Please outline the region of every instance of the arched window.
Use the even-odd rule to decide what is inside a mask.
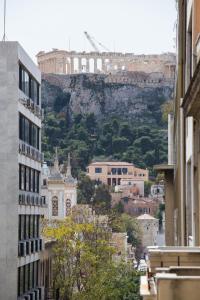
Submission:
[[[71,200],[70,199],[66,199],[66,216],[70,214],[69,213],[71,210]]]
[[[55,195],[52,199],[52,216],[58,216],[58,199]]]

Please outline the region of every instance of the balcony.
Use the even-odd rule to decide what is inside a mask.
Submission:
[[[46,198],[45,196],[41,196],[37,193],[27,192],[20,191],[19,195],[18,204],[21,205],[38,206],[42,207],[46,207]]]
[[[148,270],[146,275],[141,277],[140,286],[140,294],[143,300],[166,300],[170,299],[193,300],[198,300],[200,295],[193,293],[192,295],[192,291],[197,290],[200,283],[200,247],[149,247],[149,253]]]
[[[149,247],[148,251],[149,255],[149,260],[150,264],[149,269],[150,273],[155,274],[157,268],[168,268],[172,266],[174,267],[177,266],[185,267],[190,266],[196,266],[200,267],[200,248],[196,247]]]
[[[18,246],[18,256],[21,257],[25,257],[25,256],[33,254],[39,252],[43,250],[43,240],[40,238],[31,238],[33,239],[22,240],[24,241],[19,241]]]
[[[43,287],[36,287],[30,290],[30,291],[26,293],[22,296],[17,298],[17,300],[30,300],[34,299],[35,300],[39,300],[43,299],[44,289]]]
[[[44,157],[43,153],[42,153],[37,149],[28,144],[21,140],[19,140],[19,153],[28,157],[31,159],[32,159],[41,163],[44,161]]]
[[[26,96],[21,92],[21,97],[19,99],[20,103],[21,103],[35,115],[40,119],[43,120],[44,114],[43,108],[42,110],[39,105],[35,104],[31,99]],[[22,96],[23,95],[25,96]]]

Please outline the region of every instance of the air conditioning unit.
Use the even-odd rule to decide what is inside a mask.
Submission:
[[[25,257],[26,255],[26,242],[19,242],[18,247],[18,253],[19,257],[23,257],[21,256]]]
[[[35,294],[35,300],[40,300],[40,294],[39,289],[36,289],[34,290]]]
[[[35,105],[33,101],[31,101],[31,110],[33,110],[34,112],[35,106]]]
[[[40,243],[39,239],[36,239],[35,242],[35,252],[39,252],[39,249]]]
[[[30,203],[31,201],[30,202],[31,199],[29,193],[26,197],[26,204],[28,205],[32,204]]]
[[[30,241],[26,241],[26,255],[30,255],[31,253],[31,248]]]
[[[19,203],[21,206],[22,202],[22,194],[19,194]]]
[[[22,143],[21,148],[23,150],[21,150],[24,155],[26,152],[26,147],[25,143]]]
[[[27,106],[27,107],[31,107],[31,99],[28,98],[26,102]]]
[[[35,198],[32,194],[31,199],[31,205],[35,205]]]
[[[39,239],[39,250],[42,251],[44,250],[44,244],[42,239]]]
[[[35,298],[35,294],[36,293],[32,292],[28,294],[30,295],[30,300],[37,300]]]
[[[35,240],[31,240],[30,242],[31,246],[31,253],[35,253]]]
[[[40,287],[38,288],[39,292],[39,298],[40,300],[44,298],[44,287]]]
[[[26,203],[26,198],[25,194],[22,194],[22,204],[25,205]]]
[[[26,145],[26,155],[29,156],[30,156],[30,146],[28,145]]]
[[[39,197],[37,195],[35,198],[35,205],[39,205]]]
[[[22,151],[22,144],[20,140],[19,142],[19,153],[23,152]]]

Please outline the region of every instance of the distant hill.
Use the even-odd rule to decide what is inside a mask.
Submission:
[[[152,168],[152,164],[166,161],[167,141],[167,126],[162,121],[161,105],[166,101],[172,98],[174,83],[172,80],[165,80],[162,73],[124,72],[125,73],[113,75],[91,74],[59,75],[51,74],[43,74],[42,87],[42,105],[45,111],[43,143],[43,149],[47,160],[51,160],[54,146],[58,146],[60,150],[60,155],[61,159],[65,160],[67,151],[71,150],[72,154],[75,173],[77,173],[86,166],[91,159],[100,157],[126,160],[134,163],[139,166]]]

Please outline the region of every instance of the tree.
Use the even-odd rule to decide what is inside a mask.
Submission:
[[[133,267],[129,264],[122,263],[118,264],[111,263],[107,265],[106,269],[100,269],[95,275],[90,277],[88,284],[87,290],[83,291],[80,295],[75,296],[75,300],[103,300],[101,299],[108,300],[140,300],[139,290],[140,280],[139,273],[133,269]]]
[[[91,113],[87,115],[86,117],[85,124],[86,122],[86,127],[88,131],[88,132],[93,133],[95,132],[96,124],[96,119],[94,113]]]
[[[96,212],[99,213],[103,214],[104,213],[108,213],[108,212],[111,208],[111,196],[109,191],[109,187],[104,184],[99,184],[95,191],[94,198],[94,200],[93,205]]]
[[[174,109],[174,101],[172,100],[170,100],[166,102],[161,106],[162,116],[162,121],[167,124],[168,120],[168,114],[172,113]]]
[[[144,193],[145,197],[148,197],[149,196],[151,191],[151,187],[153,183],[150,181],[145,181],[144,184]]]
[[[53,264],[54,282],[54,288],[59,290],[61,299],[68,300],[77,299],[77,295],[87,290],[89,281],[92,274],[97,274],[99,270],[104,269],[111,261],[114,248],[110,246],[109,239],[110,241],[110,232],[105,228],[96,223],[78,223],[75,221],[78,216],[72,214],[72,216],[68,217],[63,221],[57,221],[53,223],[53,226],[46,227],[44,230],[44,235],[48,238],[54,239],[56,242],[54,248]]]
[[[121,215],[113,211],[112,211],[110,215],[109,216],[109,223],[111,227],[114,232],[127,232],[128,238],[128,243],[130,243],[135,247],[139,246],[141,243],[141,232],[138,224],[136,219],[133,217],[125,213],[121,214]]]
[[[123,262],[119,263],[112,262],[112,256],[115,250],[110,244],[110,231],[106,228],[102,226],[97,222],[91,223],[83,222],[77,222],[79,219],[77,214],[71,216],[62,221],[53,222],[53,226],[45,227],[44,231],[44,235],[48,238],[56,240],[53,250],[53,268],[54,290],[59,290],[59,295],[61,300],[109,300],[113,299],[118,300],[132,299],[139,300],[139,273],[132,268],[132,266]]]
[[[137,148],[138,146],[141,150],[142,154],[143,154],[148,151],[152,149],[152,141],[149,136],[143,136],[141,137],[136,140],[135,141],[133,145]]]
[[[80,176],[78,183],[77,189],[78,191],[78,203],[87,204],[91,203],[91,198],[93,197],[95,189],[95,185],[94,181],[91,180],[90,177],[82,173]]]
[[[128,242],[132,244],[135,247],[139,246],[141,243],[141,233],[138,222],[137,224],[137,220],[134,217],[130,216],[127,214],[122,214],[121,219],[122,217],[122,223],[123,221],[125,228],[126,233],[127,231],[128,238]]]
[[[119,131],[119,121],[117,119],[113,119],[112,124],[113,133],[117,135]]]
[[[133,134],[131,129],[128,123],[123,123],[125,124],[122,124],[120,131],[120,136],[124,137],[131,141],[132,141],[133,137]]]
[[[123,137],[115,137],[117,138],[113,138],[113,148],[112,148],[114,152],[118,153],[119,152],[124,152],[129,144],[129,140],[127,138]]]

